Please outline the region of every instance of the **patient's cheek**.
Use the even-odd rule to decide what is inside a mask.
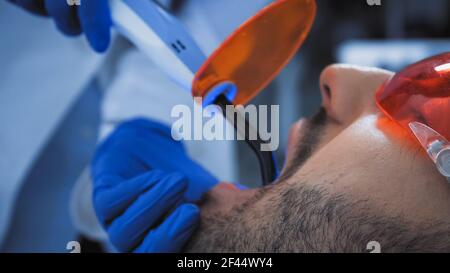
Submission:
[[[237,188],[233,185],[228,183],[220,183],[209,192],[207,194],[204,201],[201,205],[201,211],[202,215],[221,213],[225,213],[229,211],[235,207],[241,204],[253,196],[256,190],[246,190],[244,191]]]
[[[376,128],[381,132],[389,139],[399,145],[403,147],[405,146],[409,148],[414,151],[418,151],[421,148],[417,141],[413,135],[412,132],[408,131],[403,128],[398,124],[391,120],[387,116],[382,115],[377,118]]]

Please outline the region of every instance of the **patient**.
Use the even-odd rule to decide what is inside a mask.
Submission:
[[[393,74],[387,71],[343,65],[333,65],[323,71],[320,82],[324,108],[310,120],[301,120],[292,127],[290,135],[287,160],[281,176],[276,184],[265,188],[246,191],[240,191],[222,184],[209,193],[201,207],[202,219],[200,228],[184,250],[188,252],[368,252],[367,246],[372,240],[380,243],[382,252],[450,252],[450,186],[440,174],[413,137],[383,116],[375,105],[374,94],[378,86]]]

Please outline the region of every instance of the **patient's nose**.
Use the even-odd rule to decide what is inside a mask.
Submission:
[[[350,123],[363,113],[367,111],[377,111],[375,106],[374,95],[380,85],[394,74],[388,71],[372,68],[348,65],[331,65],[324,69],[321,75],[320,83],[323,100],[323,106],[327,111],[328,115],[333,119],[341,123]]]

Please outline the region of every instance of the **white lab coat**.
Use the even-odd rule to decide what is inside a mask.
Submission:
[[[0,108],[1,129],[0,140],[0,227],[0,247],[13,213],[15,197],[29,168],[65,112],[86,83],[97,70],[104,56],[93,54],[82,38],[78,39],[67,39],[56,32],[51,21],[31,16],[4,2],[0,2],[0,26],[3,36],[0,48],[10,58],[2,59],[4,65],[0,74],[0,102],[4,102]],[[116,123],[136,116],[153,118],[165,122],[171,122],[170,111],[172,105],[182,103],[191,104],[190,94],[170,82],[142,53],[132,50],[124,55],[119,63],[117,71],[105,92],[105,98],[102,104],[102,117],[101,136],[105,137],[114,127]],[[239,0],[190,0],[180,16],[205,53],[209,54],[241,23],[270,1],[266,0],[243,1]],[[91,194],[91,184],[87,168],[74,187],[71,203],[71,213],[74,224],[78,231],[92,239],[105,239],[105,234],[99,226],[92,209]],[[235,167],[232,163],[235,159],[233,143],[227,142],[217,143],[187,143],[188,149],[192,157],[210,169],[216,176],[225,181],[235,181]],[[38,38],[44,33],[48,38],[44,40]],[[19,40],[23,41],[23,47],[17,47]],[[50,111],[38,111],[43,107]],[[11,17],[18,21],[11,23]],[[17,35],[19,26],[21,35]]]

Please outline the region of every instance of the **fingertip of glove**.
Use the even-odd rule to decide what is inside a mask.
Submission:
[[[104,53],[108,48],[110,44],[111,40],[111,33],[112,21],[110,13],[109,5],[107,0],[97,0],[95,1],[89,1],[78,8],[78,16],[80,23],[82,29],[85,34],[88,41],[93,49],[98,53]]]
[[[192,204],[184,204],[178,208],[176,212],[175,219],[176,223],[173,224],[175,228],[175,232],[174,237],[182,243],[184,243],[192,234],[198,226],[200,219],[200,209],[196,205]]]
[[[86,34],[89,42],[92,48],[98,53],[102,53],[106,52],[109,47],[110,43],[110,32],[109,30],[105,32],[99,32],[95,34],[90,35]]]
[[[180,214],[187,215],[187,217],[191,218],[194,217],[199,216],[200,212],[200,210],[198,206],[193,204],[185,204],[180,207]]]
[[[188,234],[192,232],[197,226],[200,219],[200,210],[197,205],[191,204],[184,204],[177,209],[174,216],[174,220],[178,224],[174,224],[176,227],[176,233],[175,237],[179,237],[184,234]]]

